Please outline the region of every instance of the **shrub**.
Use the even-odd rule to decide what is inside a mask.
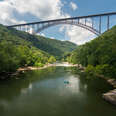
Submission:
[[[44,65],[44,64],[37,62],[36,61],[34,66],[39,67],[43,67]]]

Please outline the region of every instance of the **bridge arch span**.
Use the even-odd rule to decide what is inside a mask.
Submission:
[[[27,32],[31,33],[29,31],[31,28],[33,32],[30,34],[35,34],[35,33],[43,31],[43,30],[52,26],[58,25],[61,24],[68,24],[77,26],[85,29],[88,30],[93,33],[97,35],[98,36],[104,32],[109,30],[113,25],[111,26],[110,24],[112,16],[114,17],[112,18],[116,18],[113,16],[116,16],[116,12],[109,12],[111,13],[96,14],[84,16],[82,16],[67,18],[57,19],[44,21],[34,22],[22,24],[12,25],[6,27],[11,28],[16,28],[18,30]],[[88,18],[91,22],[89,24],[88,22]],[[103,25],[104,22],[105,25]],[[104,27],[105,26],[105,29]]]
[[[64,25],[71,25],[80,27],[89,31],[93,33],[98,36],[100,35],[100,32],[90,26],[86,25],[82,23],[80,23],[69,21],[71,22],[58,22],[44,25],[41,27],[37,29],[35,33],[38,33],[50,27],[63,24]]]

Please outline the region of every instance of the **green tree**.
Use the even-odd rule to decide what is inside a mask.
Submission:
[[[56,62],[56,60],[54,56],[52,56],[48,59],[48,63],[52,63]]]

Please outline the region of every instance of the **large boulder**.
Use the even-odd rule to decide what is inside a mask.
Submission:
[[[116,105],[116,89],[115,89],[113,90],[112,90],[104,94],[103,93],[103,98],[107,101],[114,105]]]

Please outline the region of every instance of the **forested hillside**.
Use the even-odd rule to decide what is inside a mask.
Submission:
[[[87,73],[91,75],[104,75],[105,77],[112,78],[116,78],[116,26],[114,26],[114,27],[100,36],[93,40],[83,45],[79,46],[78,47],[71,55],[67,57],[67,59],[69,62],[81,64],[85,67],[87,67],[86,70]]]
[[[25,32],[18,31],[14,29],[10,28],[9,29],[6,27],[2,25],[0,25],[0,75],[8,74],[16,71],[19,67],[32,66],[42,67],[43,66],[46,64],[55,62],[57,57],[57,59],[61,59],[62,55],[66,52],[69,52],[76,48],[76,45],[70,42],[67,42],[55,40],[47,38],[40,36],[31,35]]]
[[[36,47],[36,48],[46,52],[57,57],[59,59],[61,59],[62,55],[65,53],[71,52],[73,50],[77,47],[77,45],[73,43],[66,41],[61,41],[44,37],[40,36],[35,35],[37,36],[31,35],[29,34],[24,32],[18,31],[14,29],[9,28],[9,29],[1,25],[0,28],[0,41],[5,39],[6,40],[12,42],[14,44],[20,45],[25,44],[31,47],[34,46],[32,47]]]

